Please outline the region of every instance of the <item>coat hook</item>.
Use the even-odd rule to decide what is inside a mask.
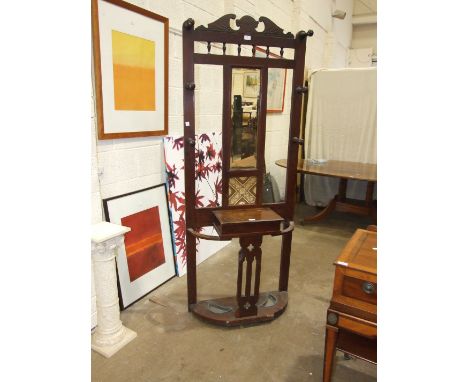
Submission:
[[[187,142],[190,146],[194,147],[195,145],[195,140],[192,138],[187,138]]]
[[[195,87],[195,83],[191,82],[187,82],[185,85],[185,89],[190,90],[194,90],[196,86]]]
[[[304,86],[297,86],[299,87],[295,87],[297,88],[295,89],[297,93],[306,93],[308,91],[308,87]]]

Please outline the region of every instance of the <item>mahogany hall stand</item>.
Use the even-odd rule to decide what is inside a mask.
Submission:
[[[222,162],[222,203],[215,207],[196,208],[195,199],[195,171],[185,171],[188,310],[198,317],[211,323],[226,326],[233,326],[273,320],[285,310],[288,302],[288,283],[295,197],[296,170],[298,154],[298,145],[304,143],[299,137],[299,128],[302,97],[307,90],[303,85],[306,38],[313,35],[312,31],[300,31],[295,35],[287,33],[266,17],[260,17],[258,21],[248,15],[236,20],[236,15],[228,14],[205,26],[194,27],[194,20],[190,18],[183,23],[184,149],[185,168],[195,168],[198,159],[195,154],[197,135],[195,125],[195,89],[203,88],[203,83],[195,84],[195,65],[220,65],[223,70]],[[265,171],[265,145],[268,73],[269,68],[283,68],[293,70],[291,103],[289,127],[288,156],[285,195],[285,200],[279,203],[267,204],[262,201],[262,188]],[[196,242],[197,238],[209,240],[228,240],[239,237],[240,247],[237,274],[237,292],[235,296],[201,301],[197,299]],[[261,244],[264,235],[282,235],[281,255],[278,290],[260,293],[260,282],[262,255]],[[259,81],[255,117],[250,116],[248,127],[238,121],[240,103],[239,94],[233,93],[233,72],[249,69],[258,74]],[[238,190],[246,180],[256,183],[254,188],[241,190],[242,194],[251,197],[249,202],[232,197],[233,185]],[[205,226],[214,226],[219,236],[201,234],[200,229]],[[286,48],[294,52],[294,58],[284,58],[283,53]],[[257,47],[263,47],[266,57],[256,57]],[[211,49],[215,45],[222,50],[222,54],[212,54]],[[206,47],[206,53],[201,53],[196,48],[202,42]],[[280,53],[278,57],[273,57],[272,47]],[[246,48],[250,56],[240,55]],[[231,28],[234,20],[238,29]],[[233,108],[235,95],[237,100]]]
[[[376,364],[377,360],[377,234],[375,226],[369,226],[368,230],[358,229],[349,241],[334,264],[336,265],[333,293],[327,315],[326,336],[324,354],[323,382],[330,382],[331,378],[336,349],[372,363]]]

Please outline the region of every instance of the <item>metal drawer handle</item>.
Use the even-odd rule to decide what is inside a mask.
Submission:
[[[364,282],[362,285],[362,290],[367,294],[374,294],[375,292],[375,284],[374,284],[370,282]]]

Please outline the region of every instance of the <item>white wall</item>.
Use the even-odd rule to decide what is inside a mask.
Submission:
[[[377,24],[372,24],[354,25],[351,44],[351,48],[355,49],[364,48],[372,48],[372,53],[377,56]]]

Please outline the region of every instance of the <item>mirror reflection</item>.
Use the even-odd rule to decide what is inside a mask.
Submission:
[[[232,92],[231,107],[232,129],[231,154],[230,163],[231,168],[257,168],[257,129],[259,113],[261,80],[259,69],[237,68],[232,69]]]
[[[285,168],[278,165],[277,162],[288,157],[288,144],[290,128],[290,119],[292,88],[292,69],[269,68],[268,77],[267,110],[265,132],[265,166],[263,204],[284,202],[286,190],[286,177],[287,173]]]

